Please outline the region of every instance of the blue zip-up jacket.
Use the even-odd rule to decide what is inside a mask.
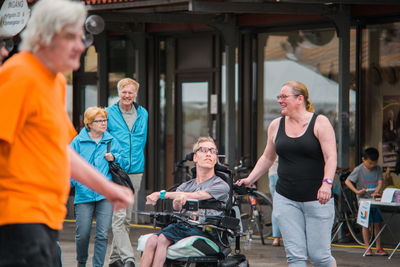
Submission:
[[[88,131],[85,126],[76,137],[71,142],[70,146],[80,154],[84,159],[96,168],[96,169],[110,180],[112,179],[109,169],[109,165],[104,156],[107,152],[108,143],[111,142],[110,148],[110,152],[115,157],[114,162],[118,163],[125,171],[128,165],[127,161],[121,154],[122,150],[117,140],[112,135],[107,132],[104,133],[102,138],[98,144],[89,136]],[[71,182],[71,187],[75,187],[75,195],[74,204],[93,202],[105,199],[105,197],[90,189],[84,185],[76,181],[72,177]]]
[[[137,117],[130,132],[129,129],[124,119],[119,107],[119,101],[112,106],[107,108],[108,116],[109,121],[107,131],[117,139],[122,148],[123,154],[129,161],[129,165],[127,173],[140,173],[144,172],[144,162],[145,164],[144,150],[147,138],[148,113],[146,109],[136,103],[134,103],[137,113]]]

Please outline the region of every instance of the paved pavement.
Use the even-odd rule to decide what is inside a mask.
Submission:
[[[400,250],[397,251],[391,260],[388,260],[387,257],[379,256],[362,257],[363,248],[359,246],[342,245],[333,245],[332,250],[333,256],[336,258],[338,267],[363,267],[400,266]],[[254,240],[251,245],[251,249],[247,251],[243,251],[249,261],[251,267],[260,267],[264,266],[279,267],[287,266],[283,247],[272,247],[272,240],[268,240],[266,245],[261,245],[260,241]],[[64,228],[60,233],[60,244],[62,248],[62,255],[63,267],[75,267],[76,265],[75,257],[76,259],[74,238],[75,234],[75,222],[64,222]],[[137,226],[133,226],[131,233],[131,240],[135,249],[137,245],[137,240],[140,235],[143,234],[154,232],[151,226],[144,225]],[[89,255],[93,255],[93,238],[91,239],[89,251]],[[135,251],[137,262],[140,262],[140,254]],[[106,259],[105,266],[108,267],[108,256],[109,250],[108,248]],[[91,263],[91,257],[90,257],[88,262]],[[111,239],[110,238],[109,247],[111,243]],[[89,263],[87,266],[92,266]],[[391,252],[393,250],[387,249]]]

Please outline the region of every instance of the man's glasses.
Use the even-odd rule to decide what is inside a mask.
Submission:
[[[14,43],[12,39],[7,39],[3,40],[0,40],[0,49],[4,47],[8,52],[11,52],[12,51],[14,47]]]
[[[108,121],[108,119],[103,119],[105,120],[93,120],[93,123],[107,123]]]
[[[276,96],[277,100],[285,100],[290,96],[300,96],[297,94],[292,94],[290,95],[278,95],[277,98]]]
[[[218,154],[218,150],[216,148],[200,147],[199,147],[196,152],[199,151],[201,151],[203,153],[211,152],[213,154]]]

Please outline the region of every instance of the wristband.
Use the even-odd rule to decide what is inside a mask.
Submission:
[[[334,184],[333,183],[333,180],[328,178],[324,178],[326,179],[323,179],[322,183],[326,182],[327,183],[330,185]]]
[[[165,196],[166,190],[161,190],[160,193],[160,198],[164,200],[165,200]]]

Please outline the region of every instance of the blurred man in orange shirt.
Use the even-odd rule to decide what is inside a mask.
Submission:
[[[78,181],[105,196],[113,205],[115,210],[126,207],[133,203],[133,195],[130,189],[112,183],[93,168],[68,145],[76,133],[68,117],[65,106],[66,81],[62,73],[78,69],[80,65],[80,57],[85,48],[82,42],[83,26],[87,14],[82,3],[63,0],[41,0],[34,5],[30,20],[22,35],[21,52],[10,58],[0,69],[0,97],[2,101],[0,108],[0,266],[8,266],[53,267],[57,265],[57,250],[56,241],[64,219],[71,175]]]

